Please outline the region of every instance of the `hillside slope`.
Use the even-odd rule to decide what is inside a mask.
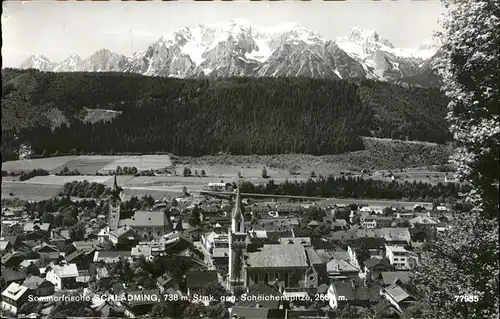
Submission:
[[[360,82],[323,80],[306,78],[235,78],[191,80],[151,77],[119,73],[57,73],[3,69],[2,74],[2,147],[4,157],[16,158],[19,146],[23,144],[30,146],[34,154],[44,154],[78,152],[90,153],[133,152],[170,152],[180,155],[196,156],[221,152],[240,154],[271,154],[284,153],[333,154],[362,149],[363,145],[360,136],[369,136],[443,142],[447,140],[445,116],[446,102],[437,89],[419,88],[406,89],[392,84],[366,80]],[[81,113],[87,109],[103,109],[120,112],[109,122],[82,121]],[[50,109],[57,109],[67,124],[54,129]]]

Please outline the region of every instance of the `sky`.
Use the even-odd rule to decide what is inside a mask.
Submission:
[[[129,56],[136,52],[144,50],[162,36],[185,26],[195,26],[199,24],[227,22],[236,18],[244,19],[255,25],[270,26],[293,22],[298,23],[309,29],[317,31],[324,38],[333,40],[337,37],[346,35],[351,27],[358,27],[375,30],[382,36],[387,38],[397,47],[415,47],[433,35],[433,31],[439,28],[438,20],[444,9],[438,0],[424,1],[377,1],[349,0],[344,2],[314,2],[291,1],[269,2],[124,2],[63,2],[57,1],[3,2],[2,27],[2,49],[3,67],[17,67],[32,54],[41,54],[55,62],[60,62],[72,54],[77,54],[84,58],[103,48]]]

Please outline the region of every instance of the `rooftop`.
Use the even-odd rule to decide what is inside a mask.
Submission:
[[[119,221],[119,226],[123,226],[127,225],[133,227],[145,227],[149,226],[158,227],[163,227],[167,224],[167,220],[163,211],[136,211],[133,217],[128,219],[124,219]]]
[[[392,285],[393,284],[398,280],[402,282],[403,283],[409,283],[410,281],[410,272],[406,271],[396,271],[392,272],[381,272],[382,277],[384,284],[388,285]]]
[[[327,264],[326,269],[327,267],[327,272],[357,272],[360,270],[348,262],[342,259],[339,259],[335,258],[330,261]]]
[[[79,275],[78,273],[78,269],[76,265],[77,264],[70,264],[58,265],[51,263],[47,268],[49,267],[61,278],[77,277]]]
[[[9,298],[16,301],[23,295],[28,291],[28,288],[26,287],[13,282],[2,292],[2,296]]]
[[[265,245],[257,252],[249,253],[248,260],[247,258],[248,267],[306,267],[307,263],[306,254],[303,246],[296,244],[283,244],[279,245]]]
[[[385,289],[386,293],[389,295],[398,303],[408,298],[409,297],[411,297],[405,290],[396,284],[394,284],[386,288]]]

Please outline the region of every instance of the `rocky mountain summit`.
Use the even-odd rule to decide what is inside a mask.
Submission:
[[[240,18],[226,23],[182,28],[162,37],[143,51],[135,53],[130,58],[103,48],[84,60],[74,54],[59,64],[39,55],[32,55],[21,65],[21,69],[34,68],[44,71],[65,72],[77,71],[90,72],[128,72],[151,76],[186,78],[242,76],[272,77],[287,76],[299,76],[330,79],[363,78],[396,81],[409,77],[416,76],[422,71],[429,72],[427,68],[422,69],[430,58],[436,54],[440,44],[434,39],[427,40],[416,49],[407,49],[395,48],[389,40],[380,36],[376,31],[352,28],[347,36],[338,38],[334,41],[323,38],[316,32],[294,23],[271,27],[257,27]]]

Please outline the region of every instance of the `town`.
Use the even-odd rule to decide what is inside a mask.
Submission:
[[[388,206],[347,203],[327,199],[263,198],[242,193],[237,184],[209,183],[205,194],[180,196],[153,200],[143,197],[131,212],[124,211],[133,200],[118,184],[115,174],[112,188],[108,187],[103,195],[105,208],[98,210],[87,205],[85,201],[73,201],[70,197],[55,198],[41,204],[58,206],[55,214],[33,202],[23,206],[7,200],[2,201],[2,235],[0,241],[2,256],[2,317],[90,317],[165,318],[170,317],[199,318],[201,313],[211,313],[218,318],[410,318],[418,315],[420,305],[412,279],[412,271],[420,262],[420,252],[426,243],[447,230],[455,217],[457,206],[446,203],[414,202]]]

